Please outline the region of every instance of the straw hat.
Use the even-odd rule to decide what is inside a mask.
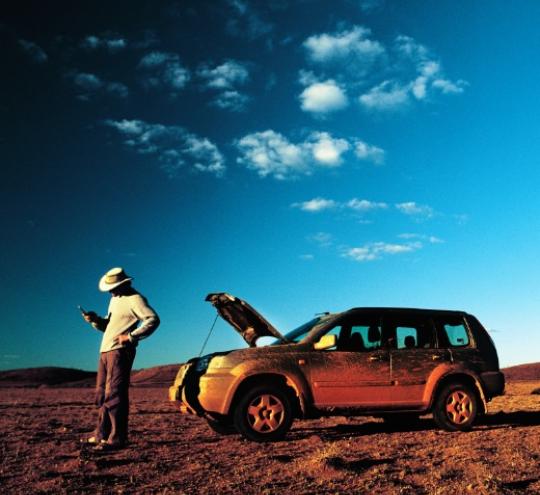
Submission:
[[[124,272],[123,268],[117,267],[110,270],[100,279],[99,284],[99,290],[103,292],[107,292],[121,285],[132,280],[134,280]]]

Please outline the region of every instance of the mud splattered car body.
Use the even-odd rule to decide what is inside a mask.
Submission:
[[[389,421],[408,419],[431,412],[436,422],[446,430],[466,430],[471,428],[478,415],[487,411],[487,402],[504,391],[504,375],[500,372],[496,349],[487,332],[475,317],[465,312],[419,309],[387,308],[356,308],[340,313],[321,315],[283,336],[245,301],[225,293],[206,296],[222,316],[242,335],[250,347],[242,349],[195,358],[182,365],[169,392],[170,400],[177,402],[181,411],[205,417],[212,428],[221,433],[238,432],[248,439],[259,441],[271,441],[284,437],[295,418],[311,418],[330,415],[378,415]],[[274,336],[275,344],[255,348],[256,340],[262,336]]]

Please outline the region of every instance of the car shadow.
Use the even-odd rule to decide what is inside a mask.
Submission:
[[[413,423],[401,424],[389,424],[376,420],[358,424],[340,424],[330,427],[325,427],[322,425],[319,427],[304,427],[300,426],[293,429],[288,437],[304,438],[313,435],[317,435],[323,440],[333,440],[345,437],[358,437],[381,433],[400,432],[423,431],[435,429],[436,427],[431,418],[417,420]]]
[[[486,415],[479,419],[477,424],[485,426],[490,429],[503,428],[507,426],[536,426],[540,425],[540,411],[517,411],[508,413],[500,412]]]
[[[302,427],[300,423],[290,432],[289,438],[299,439],[315,435],[319,436],[322,440],[333,440],[345,437],[358,437],[381,433],[416,432],[421,431],[438,430],[439,428],[429,416],[410,422],[396,423],[386,423],[380,420],[375,420],[357,424],[339,424],[331,427],[317,426]],[[540,426],[540,412],[530,411],[517,411],[508,413],[502,412],[485,415],[478,419],[472,431],[499,429],[514,426]]]

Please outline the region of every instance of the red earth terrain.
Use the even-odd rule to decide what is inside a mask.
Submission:
[[[539,381],[509,381],[506,395],[493,400],[488,414],[469,433],[451,433],[437,429],[428,415],[415,424],[401,424],[391,427],[372,417],[347,419],[342,417],[296,421],[285,440],[272,444],[257,444],[243,440],[237,435],[221,436],[211,430],[201,418],[181,415],[167,399],[167,390],[177,365],[134,372],[131,391],[130,444],[128,448],[112,453],[97,453],[79,444],[79,439],[93,429],[96,414],[92,388],[72,386],[43,385],[37,371],[19,374],[18,379],[4,380],[6,371],[0,375],[0,450],[0,486],[5,494],[51,493],[134,494],[272,494],[276,493],[313,494],[466,494],[540,493],[540,396],[530,393],[540,386]],[[85,379],[89,386],[92,378],[67,376],[67,385]]]

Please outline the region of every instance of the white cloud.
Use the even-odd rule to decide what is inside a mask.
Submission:
[[[404,71],[400,77],[401,81],[395,84],[395,88],[400,87],[402,95],[412,96],[419,101],[427,101],[435,88],[443,94],[457,94],[462,93],[467,85],[467,81],[459,80],[455,82],[445,77],[440,61],[435,59],[428,48],[408,36],[401,35],[396,37],[395,46],[396,51],[399,55],[394,63],[395,67],[406,67],[410,65],[408,72]],[[396,101],[394,105],[373,105],[372,108],[383,110],[394,108],[406,103],[408,99],[403,98],[401,102]],[[364,99],[364,94],[360,98],[361,103],[366,104],[369,100]]]
[[[145,88],[162,89],[164,88],[169,90],[171,95],[174,96],[186,86],[191,77],[191,73],[187,68],[183,66],[178,55],[167,52],[154,51],[143,56],[139,62],[138,67],[143,71],[145,75],[142,81]]]
[[[108,94],[116,97],[125,98],[129,95],[129,90],[127,86],[120,82],[108,81],[102,79],[96,75],[91,73],[73,72],[67,75],[72,79],[74,84],[79,91],[77,97],[83,101],[87,101],[93,97],[100,95]]]
[[[427,242],[431,244],[439,244],[444,243],[444,241],[436,236],[420,234],[408,233],[403,233],[405,234],[400,234],[398,237],[402,239],[408,239],[406,240],[416,239],[418,240]]]
[[[242,155],[237,159],[238,163],[246,166],[250,169],[254,170],[262,177],[270,176],[282,180],[301,175],[310,173],[310,167],[305,156],[305,151],[301,145],[297,145],[292,143],[282,135],[272,130],[249,134],[237,141],[236,145]]]
[[[341,202],[331,199],[321,197],[317,197],[307,201],[294,203],[291,206],[307,212],[318,212],[326,210],[351,210],[358,213],[367,213],[372,211],[388,209],[388,204],[383,202],[375,202],[363,199],[354,198],[346,202]]]
[[[366,93],[360,96],[359,99],[360,103],[366,108],[374,110],[389,110],[401,108],[409,103],[409,89],[400,85],[399,83],[387,80],[372,88]]]
[[[420,205],[415,202],[404,202],[395,205],[398,210],[403,213],[410,216],[415,216],[420,217],[429,218],[433,217],[435,213],[433,209],[429,206],[425,205]]]
[[[347,105],[346,95],[354,93],[358,95],[358,101],[363,108],[373,111],[387,111],[405,108],[413,102],[430,102],[438,95],[458,94],[463,92],[467,85],[467,81],[461,80],[453,81],[445,75],[441,62],[433,55],[429,49],[411,37],[402,35],[397,36],[392,43],[386,45],[371,38],[371,31],[365,27],[356,25],[348,29],[332,33],[322,33],[311,36],[304,41],[303,46],[306,51],[307,61],[311,64],[312,70],[300,70],[300,82],[306,87],[300,97],[302,109],[313,113],[340,110]]]
[[[327,167],[340,167],[344,161],[343,155],[349,151],[352,146],[348,139],[335,138],[326,132],[313,132],[304,141],[297,143],[290,142],[285,136],[272,130],[265,131],[249,134],[238,140],[235,144],[240,153],[237,162],[256,172],[262,177],[270,176],[280,180],[289,179],[305,175],[311,175],[316,168]]]
[[[245,109],[249,101],[249,97],[239,91],[239,87],[243,86],[248,82],[250,77],[247,65],[233,60],[229,60],[224,63],[213,68],[208,65],[204,65],[198,70],[197,74],[203,81],[203,87],[208,90],[212,90],[217,91],[217,95],[211,100],[210,104],[220,108],[235,111],[241,111]]]
[[[437,88],[444,94],[459,94],[464,92],[464,88],[469,84],[465,81],[459,80],[455,83],[449,80],[445,79],[437,79],[432,83],[433,87]]]
[[[303,254],[299,256],[300,259],[304,261],[311,261],[315,258],[313,254]]]
[[[415,61],[424,62],[428,55],[428,49],[423,45],[417,42],[412,37],[404,35],[398,35],[395,40],[395,45],[398,51],[407,57]]]
[[[167,64],[163,72],[163,80],[170,88],[174,90],[178,90],[183,89],[186,85],[190,78],[190,72],[180,64],[175,62]]]
[[[347,207],[353,210],[361,212],[365,212],[383,209],[387,209],[388,205],[383,202],[374,202],[364,199],[360,200],[356,198],[354,198],[349,201],[346,204]]]
[[[416,99],[421,100],[425,98],[427,93],[427,90],[426,86],[427,82],[427,78],[423,76],[422,76],[420,77],[419,77],[412,83],[411,90]]]
[[[342,161],[342,154],[350,149],[350,144],[344,139],[333,138],[328,132],[318,132],[311,135],[312,142],[311,146],[313,158],[318,164],[331,167],[341,165]]]
[[[379,242],[364,244],[363,246],[350,248],[345,251],[343,255],[345,257],[361,262],[371,261],[379,259],[387,255],[395,255],[417,251],[423,247],[422,242],[411,242],[402,244]]]
[[[233,60],[230,60],[212,69],[207,64],[199,69],[198,74],[202,79],[204,79],[208,88],[221,89],[230,89],[246,83],[249,79],[249,72],[246,65]]]
[[[73,80],[76,85],[81,88],[88,91],[94,91],[102,88],[104,84],[101,79],[97,76],[93,74],[89,73],[77,73],[73,75]]]
[[[355,154],[359,159],[364,160],[370,161],[377,165],[384,163],[385,157],[385,152],[382,148],[375,146],[369,144],[358,139],[355,143]]]
[[[216,145],[206,138],[198,136],[178,126],[169,126],[161,124],[152,124],[139,120],[123,120],[118,121],[106,119],[105,124],[119,132],[124,139],[124,144],[140,154],[156,155],[160,168],[170,177],[176,176],[182,168],[188,167],[194,170],[211,173],[220,176],[225,171],[224,158]]]
[[[18,44],[33,62],[40,64],[46,63],[48,61],[48,57],[44,50],[39,46],[35,43],[22,39],[18,40]]]
[[[369,29],[361,26],[355,26],[351,29],[331,34],[327,33],[312,36],[305,40],[303,44],[307,51],[310,59],[315,62],[325,62],[353,57],[362,61],[369,62],[384,53],[384,48],[379,42],[369,39],[371,32]]]
[[[302,110],[315,113],[326,113],[342,109],[348,105],[347,97],[343,89],[333,80],[328,80],[324,82],[313,83],[303,90],[300,96]]]
[[[113,35],[103,35],[99,36],[95,35],[90,35],[85,37],[81,43],[81,47],[85,49],[90,51],[100,49],[104,49],[111,53],[116,53],[126,48],[127,46],[127,40],[119,36]]]
[[[235,90],[228,90],[221,93],[216,96],[211,100],[210,104],[219,108],[238,112],[243,111],[246,107],[249,101],[249,97]]]
[[[115,128],[122,134],[126,136],[134,136],[141,135],[144,131],[146,127],[146,123],[142,121],[138,120],[127,120],[125,119],[120,121],[114,121],[110,120],[106,121],[107,125],[113,126]]]
[[[317,212],[330,209],[335,209],[339,204],[333,200],[329,200],[321,197],[318,197],[311,200],[299,203],[292,204],[292,206],[308,212]]]
[[[353,198],[347,201],[343,202],[321,197],[316,197],[308,201],[293,203],[291,206],[310,212],[316,212],[324,210],[351,210],[355,212],[364,213],[380,210],[388,210],[389,204],[385,202],[377,202],[364,199]],[[426,219],[432,218],[436,213],[432,207],[425,205],[421,205],[415,202],[403,202],[394,205],[397,210],[406,215],[414,217],[420,217]],[[399,237],[406,239],[416,238],[431,242],[426,236],[422,237],[418,234],[403,234]],[[434,243],[436,238],[432,237]]]
[[[156,67],[161,65],[169,61],[178,61],[178,56],[174,54],[157,51],[154,51],[147,54],[142,57],[139,63],[139,67],[148,68]]]

